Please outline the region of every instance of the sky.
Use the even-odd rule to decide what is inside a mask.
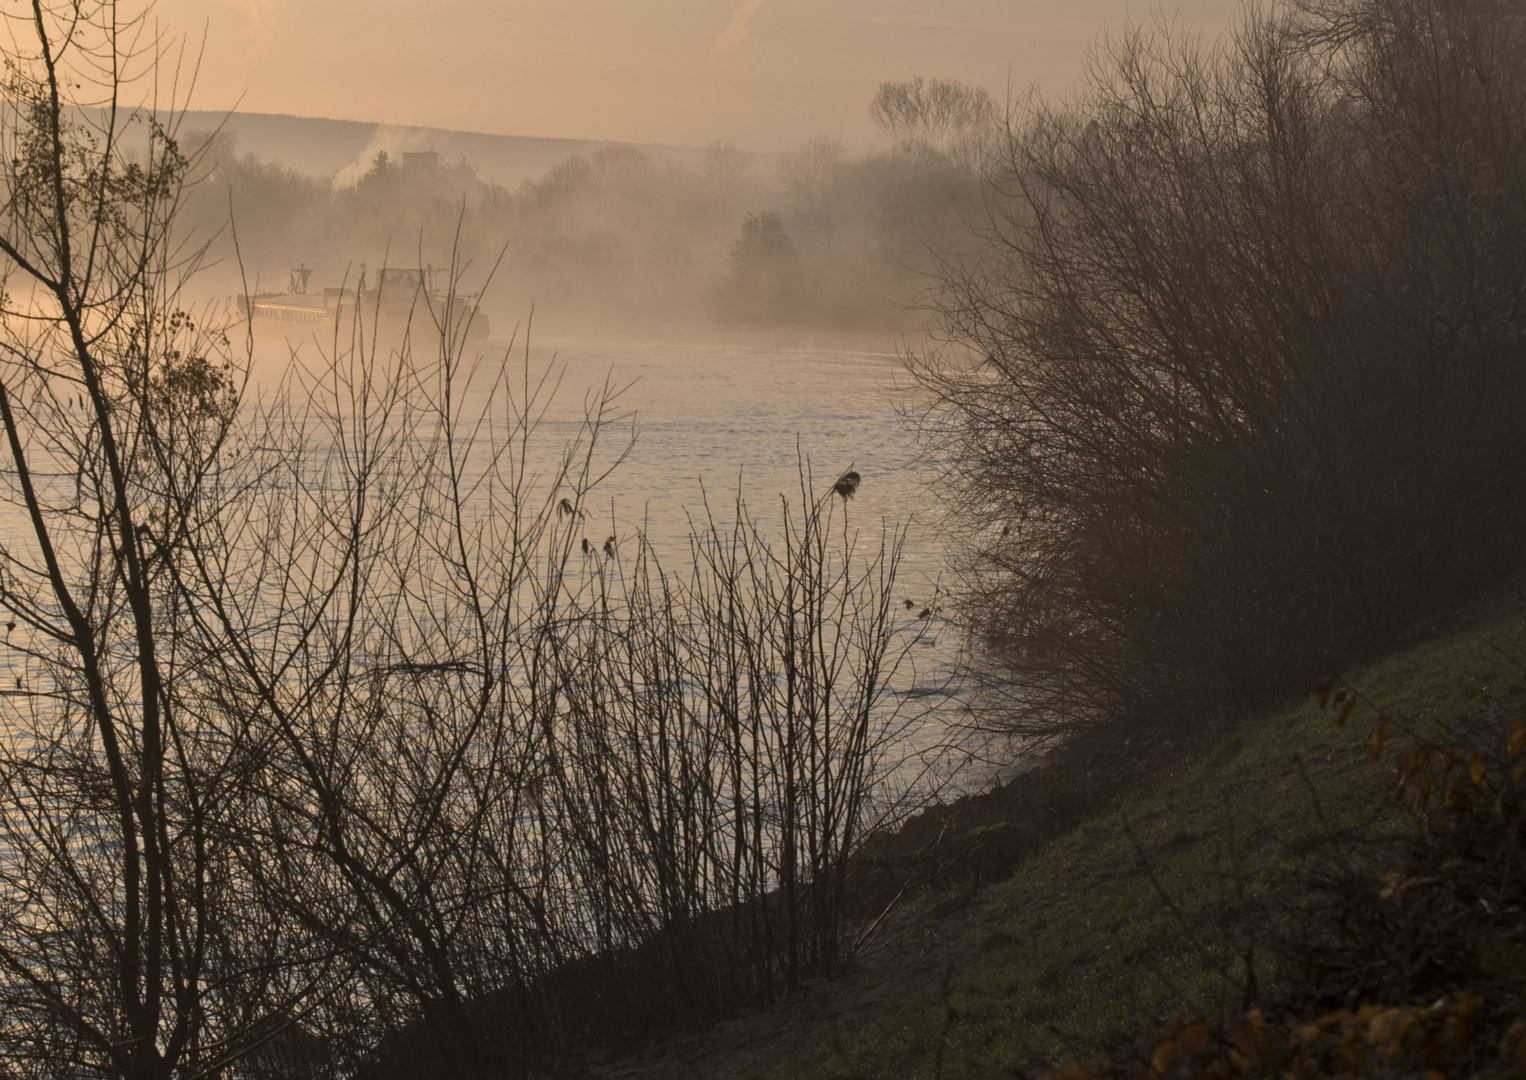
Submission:
[[[494,133],[695,145],[726,137],[749,149],[772,151],[816,134],[832,134],[857,144],[871,138],[866,104],[881,81],[916,76],[953,78],[985,87],[999,98],[1037,84],[1046,94],[1062,93],[1077,80],[1088,47],[1104,32],[1154,14],[1216,34],[1227,28],[1240,0],[1188,0],[1156,6],[1111,0],[158,0],[152,17],[202,55],[192,107],[278,113]]]

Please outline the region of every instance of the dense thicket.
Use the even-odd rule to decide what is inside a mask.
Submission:
[[[1007,715],[1028,728],[1172,722],[1260,703],[1389,640],[1408,623],[1520,562],[1526,473],[1526,19],[1518,5],[1487,0],[1313,0],[1250,12],[1230,41],[1211,47],[1161,28],[1134,28],[1096,54],[1084,90],[1064,105],[1029,104],[1010,113],[1002,163],[991,174],[982,256],[947,265],[936,318],[949,344],[913,365],[937,400],[925,427],[969,526],[966,566],[972,622],[1009,658],[1019,686]]]

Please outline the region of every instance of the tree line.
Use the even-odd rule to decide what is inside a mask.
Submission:
[[[225,266],[212,274],[221,283],[239,264],[266,289],[282,291],[289,267],[305,263],[330,287],[356,277],[358,263],[421,261],[445,266],[453,250],[480,269],[495,264],[507,239],[494,290],[522,309],[529,301],[559,313],[584,331],[786,328],[851,330],[913,328],[918,318],[897,309],[923,291],[933,267],[929,251],[959,246],[964,236],[962,216],[979,202],[978,168],[997,131],[997,111],[987,92],[948,80],[915,79],[882,85],[870,109],[882,135],[878,147],[855,157],[836,136],[813,136],[777,155],[752,154],[718,139],[685,161],[662,161],[635,147],[615,145],[570,157],[514,190],[482,180],[464,161],[419,168],[379,152],[352,184],[299,174],[238,151],[235,133],[186,137],[209,140],[180,220],[185,235],[208,239]],[[750,217],[771,219],[789,254],[784,260],[756,259],[744,225]]]

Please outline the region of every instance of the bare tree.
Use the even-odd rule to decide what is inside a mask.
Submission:
[[[177,145],[174,110],[151,98],[138,107],[127,94],[153,94],[167,47],[141,22],[118,22],[115,4],[37,2],[5,16],[10,38],[0,140],[0,250],[4,256],[0,343],[0,414],[8,461],[0,491],[6,522],[0,548],[0,600],[8,609],[9,670],[0,758],[0,1053],[23,1075],[159,1077],[212,1074],[280,1027],[323,964],[301,971],[302,947],[260,903],[241,870],[250,839],[239,818],[248,779],[260,766],[263,737],[205,679],[218,642],[187,632],[187,599],[178,582],[201,561],[232,555],[193,546],[221,499],[220,459],[238,405],[239,375],[223,332],[180,308],[177,286],[197,255],[172,247],[171,228],[189,163]]]
[[[350,982],[311,1017],[351,1061],[379,1054],[396,1075],[520,1074],[540,1052],[705,1016],[842,961],[848,865],[866,830],[884,812],[873,791],[901,726],[887,699],[902,648],[890,601],[899,541],[859,556],[848,533],[833,541],[835,496],[810,497],[777,551],[740,509],[732,533],[713,527],[695,537],[700,557],[685,577],[669,578],[640,537],[587,542],[590,497],[625,447],[601,448],[613,405],[607,392],[590,399],[572,444],[544,446],[537,436],[544,382],[507,383],[502,368],[467,365],[448,349],[415,361],[408,349],[382,363],[339,353],[296,417],[270,417],[245,465],[269,494],[229,547],[260,553],[241,571],[221,568],[198,583],[225,643],[220,682],[274,729],[260,789],[260,891],[327,944]]]
[[[1133,723],[1157,727],[1257,706],[1385,643],[1404,626],[1517,565],[1523,417],[1518,345],[1526,264],[1515,237],[1526,223],[1525,26],[1515,10],[1477,0],[1361,2],[1251,12],[1231,40],[1212,48],[1157,27],[1135,28],[1101,53],[1083,97],[1062,107],[1036,103],[1011,119],[1000,167],[992,170],[982,253],[946,269],[938,317],[953,346],[924,358],[918,370],[939,401],[926,428],[968,522],[969,612],[1022,682],[1015,713],[1039,729]]]
[[[829,248],[838,222],[837,189],[838,172],[844,153],[842,141],[836,137],[821,135],[807,140],[801,147],[786,151],[781,160],[781,177],[786,195],[796,213],[820,230]]]
[[[739,149],[731,141],[717,139],[706,145],[700,159],[699,168],[700,174],[712,190],[717,201],[725,203],[735,195],[751,162],[752,155]]]
[[[919,76],[911,79],[881,83],[869,105],[869,115],[875,125],[896,141],[905,153],[938,155],[960,168],[977,169],[982,165],[984,155],[994,143],[1002,116],[986,89],[947,79],[926,80]]]

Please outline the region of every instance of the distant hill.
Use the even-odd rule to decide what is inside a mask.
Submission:
[[[547,169],[570,156],[613,145],[633,145],[657,161],[689,161],[699,154],[698,148],[648,144],[624,144],[606,141],[500,135],[273,114],[194,111],[185,113],[183,130],[187,132],[222,129],[235,135],[239,151],[252,153],[262,161],[278,161],[293,170],[315,176],[336,176],[343,180],[364,170],[377,151],[384,150],[394,157],[405,151],[435,150],[449,163],[464,159],[482,178],[514,189],[524,180],[538,179]]]

